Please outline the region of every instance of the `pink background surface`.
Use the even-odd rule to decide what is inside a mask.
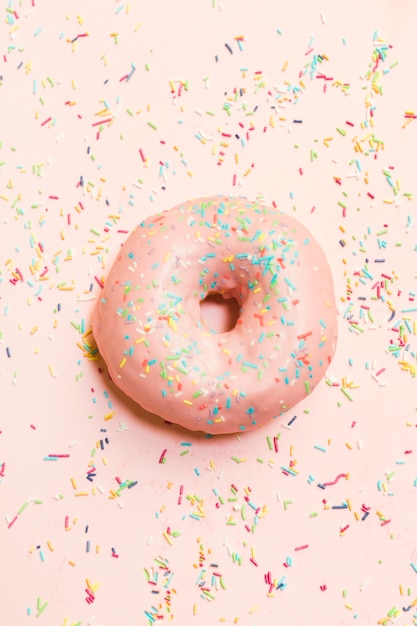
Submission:
[[[417,550],[415,513],[417,496],[416,357],[417,352],[415,150],[417,138],[414,38],[417,10],[415,2],[311,2],[292,3],[204,0],[142,3],[6,1],[0,28],[0,144],[0,404],[0,542],[1,550],[0,621],[3,626],[27,624],[102,626],[148,624],[147,613],[161,616],[161,623],[264,625],[268,623],[337,625],[417,622]],[[192,197],[224,193],[247,196],[293,214],[310,228],[331,261],[339,312],[339,344],[326,381],[282,420],[253,433],[211,439],[166,424],[136,407],[109,380],[103,362],[89,357],[89,325],[100,286],[129,230],[144,217]],[[138,481],[136,486],[118,491],[118,481]],[[270,591],[265,576],[277,585],[285,575],[284,587]],[[154,586],[148,582],[144,570],[159,577]],[[87,578],[95,599],[86,603]],[[298,475],[284,473],[291,463]],[[278,453],[268,443],[278,438]],[[85,475],[95,467],[92,483]],[[53,454],[70,455],[46,461]]]

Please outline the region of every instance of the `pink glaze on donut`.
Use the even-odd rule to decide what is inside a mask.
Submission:
[[[331,273],[323,251],[306,228],[292,217],[244,199],[218,196],[188,201],[172,209],[147,218],[136,227],[122,247],[110,271],[93,319],[93,332],[114,383],[148,411],[187,428],[214,434],[240,432],[257,428],[277,418],[309,394],[322,378],[334,355],[337,332],[336,307]],[[218,304],[233,298],[234,307]],[[214,321],[223,332],[216,332],[209,325]],[[224,315],[209,313],[212,307]]]

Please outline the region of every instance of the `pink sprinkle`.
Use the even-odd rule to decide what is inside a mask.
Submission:
[[[306,545],[299,546],[295,548],[295,551],[297,551],[308,548],[309,546],[309,544],[304,544]]]
[[[326,486],[333,485],[337,483],[340,478],[346,478],[347,475],[342,473],[336,477],[334,481],[328,482],[324,482],[323,485]]]
[[[93,123],[92,125],[93,127],[96,126],[104,124],[109,122],[112,121],[112,118],[107,118],[107,119]],[[51,119],[50,117],[49,119]]]
[[[12,528],[10,527],[14,524],[18,517],[16,514],[15,516],[12,520],[8,525],[8,528]]]

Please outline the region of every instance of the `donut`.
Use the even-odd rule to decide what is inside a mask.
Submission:
[[[323,251],[309,231],[293,217],[240,197],[215,196],[191,200],[145,219],[134,229],[120,249],[106,279],[102,293],[93,314],[92,327],[99,351],[115,384],[143,408],[169,422],[214,435],[253,430],[275,420],[312,392],[322,378],[335,353],[337,330],[337,313],[331,272]]]

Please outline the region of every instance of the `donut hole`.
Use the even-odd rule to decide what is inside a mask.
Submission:
[[[224,298],[222,294],[216,293],[209,293],[204,299],[200,301],[200,311],[203,324],[209,327],[210,331],[216,333],[224,333],[232,330],[236,325],[239,318],[240,310],[239,304],[235,297]]]

